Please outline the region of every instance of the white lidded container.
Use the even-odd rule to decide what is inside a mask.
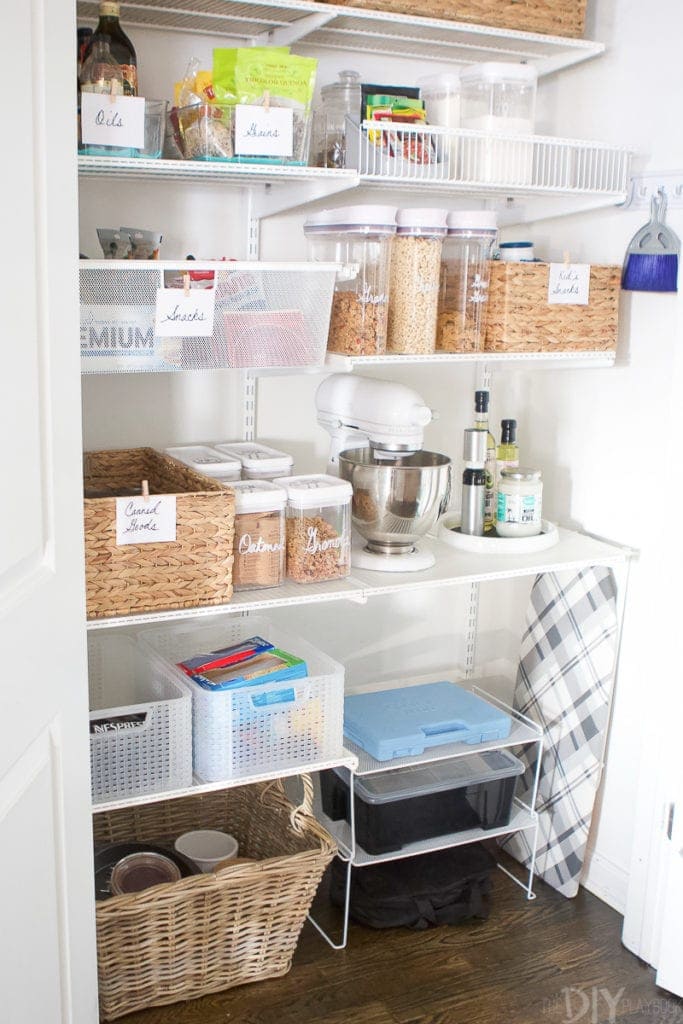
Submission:
[[[207,476],[225,481],[237,480],[241,478],[242,465],[238,458],[220,451],[210,445],[184,445],[164,449],[166,453],[194,470]]]
[[[418,78],[416,83],[420,90],[420,97],[424,101],[427,120],[428,124],[455,130],[461,127],[461,87],[460,74],[456,72],[445,72]],[[449,138],[446,150],[449,155],[451,176],[455,177],[457,168],[458,138]]]
[[[537,68],[526,64],[488,62],[465,69],[462,73],[461,124],[462,128],[488,133],[493,136],[529,136],[534,134],[537,79]],[[460,177],[465,180],[511,184],[528,184],[532,182],[533,166],[533,143],[507,138],[478,139],[467,138],[462,141],[460,153]]]
[[[232,576],[234,590],[263,589],[280,585],[284,579],[285,557],[285,509],[288,493],[281,487],[267,480],[242,480],[230,485],[235,497],[235,513],[234,558]]]
[[[397,214],[397,232],[392,247],[389,300],[387,352],[399,354],[426,354],[434,352],[435,347],[442,247],[447,231],[447,210],[422,207],[422,209],[400,209]]]
[[[483,346],[488,298],[491,250],[497,236],[497,215],[495,211],[468,211],[453,211],[448,214],[448,232],[443,244],[436,346],[436,351],[457,353],[479,351]]]
[[[352,487],[350,483],[325,474],[309,474],[282,478],[275,482],[287,491],[286,530],[286,569],[288,578],[298,583],[311,583],[349,576],[350,568]]]
[[[543,487],[540,470],[521,467],[507,467],[500,470],[497,493],[496,531],[500,537],[528,537],[540,534],[542,529],[542,491]]]
[[[274,480],[278,477],[290,475],[293,467],[293,457],[287,453],[258,443],[246,442],[221,442],[214,445],[217,450],[240,460],[242,468],[242,475],[244,479]]]

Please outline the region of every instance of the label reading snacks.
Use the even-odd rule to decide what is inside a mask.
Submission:
[[[142,496],[116,498],[116,525],[117,545],[169,542],[176,540],[176,495],[151,495],[147,500]]]
[[[548,304],[583,305],[588,305],[589,301],[590,275],[590,264],[565,264],[556,263],[549,266]]]
[[[159,288],[157,294],[155,324],[155,336],[160,337],[209,337],[213,336],[215,307],[215,288],[202,289],[196,288],[183,289],[173,288]]]

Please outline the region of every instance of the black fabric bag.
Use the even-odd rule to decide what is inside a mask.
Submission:
[[[375,928],[404,927],[422,930],[432,926],[457,923],[472,918],[487,919],[489,910],[488,899],[491,888],[490,874],[496,863],[494,857],[479,843],[353,869],[351,873],[350,916],[357,923]],[[343,907],[347,865],[335,857],[332,867],[330,898],[335,905]]]

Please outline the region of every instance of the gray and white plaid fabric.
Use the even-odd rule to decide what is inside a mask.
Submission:
[[[538,798],[539,828],[536,873],[566,897],[577,895],[594,804],[600,777],[605,733],[607,729],[617,649],[616,586],[612,572],[606,567],[593,567],[577,572],[541,574],[534,583],[526,619],[527,629],[523,636],[513,706],[543,726],[545,739]],[[527,830],[501,840],[501,847],[528,867],[533,833]],[[535,764],[529,761],[534,752],[523,758],[526,767],[516,794],[531,802]]]

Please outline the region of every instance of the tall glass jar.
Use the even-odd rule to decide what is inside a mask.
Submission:
[[[443,245],[436,346],[436,351],[457,353],[480,351],[483,347],[488,299],[491,251],[497,237],[497,217],[494,211],[455,211],[448,214],[448,233]]]
[[[321,106],[314,117],[314,161],[317,166],[323,167],[342,168],[346,166],[346,117],[350,116],[359,121],[361,113],[361,93],[360,74],[354,71],[340,71],[338,75],[339,81],[321,87]]]
[[[397,212],[397,229],[392,248],[390,279],[387,352],[403,354],[422,354],[435,352],[442,244],[447,231],[447,211],[438,209],[404,209]]]
[[[310,217],[304,225],[304,231],[309,243],[311,258],[317,261],[341,263],[343,267],[337,278],[333,299],[327,351],[356,356],[379,355],[386,351],[389,278],[392,239],[396,231],[396,208],[385,206],[356,206],[320,212]]]

